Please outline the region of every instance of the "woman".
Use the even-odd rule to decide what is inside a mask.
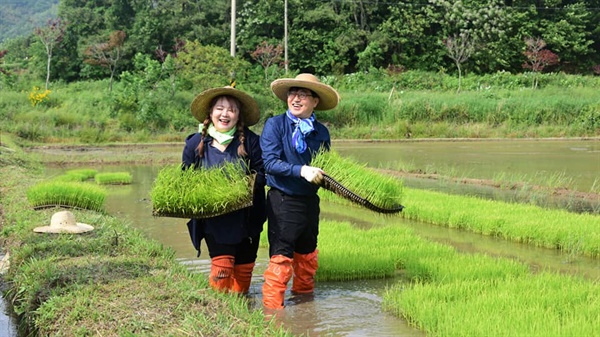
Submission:
[[[193,244],[200,255],[200,241],[205,238],[211,260],[211,269],[208,283],[215,289],[226,292],[247,293],[249,288],[257,254],[260,236],[266,217],[265,194],[265,179],[261,149],[259,145],[259,136],[247,128],[257,123],[259,119],[258,105],[252,97],[245,93],[232,87],[221,87],[207,90],[199,94],[191,104],[191,111],[194,117],[201,122],[199,132],[187,137],[182,157],[183,167],[195,169],[217,167],[226,162],[237,162],[242,159],[246,164],[248,174],[256,173],[253,195],[253,206],[207,219],[191,219],[187,224]]]

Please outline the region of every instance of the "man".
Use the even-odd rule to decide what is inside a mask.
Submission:
[[[330,86],[320,82],[317,77],[311,74],[301,74],[292,79],[278,79],[271,83],[271,91],[288,105],[286,113],[268,119],[262,132],[260,142],[269,191],[267,197],[268,235],[270,250],[270,263],[264,274],[263,301],[265,308],[280,309],[284,307],[284,295],[289,281],[293,275],[292,292],[296,294],[312,294],[314,289],[314,277],[318,268],[317,243],[320,207],[317,192],[324,173],[320,168],[310,166],[312,155],[322,148],[329,150],[331,141],[328,129],[315,118],[314,110],[327,110],[335,108],[339,101],[339,94]]]

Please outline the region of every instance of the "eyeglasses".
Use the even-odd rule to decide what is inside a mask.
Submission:
[[[306,92],[292,91],[288,91],[287,96],[288,98],[296,96],[300,99],[302,100],[307,98],[308,97],[313,97],[313,95],[305,93]]]

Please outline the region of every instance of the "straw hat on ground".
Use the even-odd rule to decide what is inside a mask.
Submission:
[[[287,93],[291,87],[296,87],[308,89],[319,95],[319,103],[315,108],[315,110],[327,110],[335,108],[339,102],[340,98],[336,90],[327,84],[321,83],[317,77],[311,74],[303,73],[298,75],[293,79],[277,79],[271,83],[271,90],[278,98],[287,103]]]
[[[233,96],[239,100],[241,104],[240,111],[240,117],[243,121],[245,126],[251,126],[255,124],[259,121],[259,107],[255,100],[249,95],[242,91],[229,86],[209,89],[204,91],[195,97],[191,104],[191,112],[194,117],[201,122],[208,118],[210,111],[210,105],[214,98],[223,95]]]
[[[50,225],[48,226],[43,226],[34,228],[33,232],[46,233],[70,233],[77,234],[86,232],[90,231],[94,229],[94,227],[90,225],[82,223],[77,223],[74,216],[72,212],[68,211],[61,211],[53,214]]]

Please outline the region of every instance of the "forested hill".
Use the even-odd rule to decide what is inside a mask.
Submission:
[[[0,0],[0,43],[7,39],[31,34],[35,27],[40,27],[45,25],[48,19],[57,17],[59,0]]]

